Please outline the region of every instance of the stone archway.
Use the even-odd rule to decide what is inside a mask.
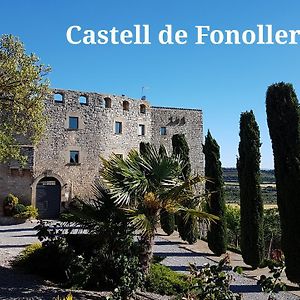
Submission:
[[[37,177],[32,185],[32,204],[38,209],[39,217],[42,219],[54,219],[58,218],[61,208],[62,195],[62,191],[65,186],[63,183],[62,179],[58,176],[52,173],[48,173]]]

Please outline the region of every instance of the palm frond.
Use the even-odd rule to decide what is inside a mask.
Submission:
[[[119,205],[127,205],[139,195],[143,194],[147,191],[149,183],[143,171],[140,167],[140,162],[141,158],[136,150],[132,150],[128,155],[127,159],[124,159],[113,154],[108,161],[101,157],[104,167],[101,175],[104,181],[110,190],[111,195],[115,202]]]
[[[186,201],[187,199],[189,202],[192,198],[196,198],[194,196],[194,192],[192,188],[198,183],[203,183],[206,179],[202,176],[197,175],[196,177],[186,179],[185,181],[182,180],[177,182],[177,184],[170,189],[165,192],[167,193],[162,194],[161,197],[162,201],[168,202],[172,201],[178,203],[182,203]]]
[[[140,212],[138,209],[124,209],[124,210],[128,215],[131,225],[135,228],[140,231],[143,236],[147,235],[151,235],[154,231],[155,230],[155,226],[154,222],[151,222],[151,218],[150,220],[145,214],[141,213]]]
[[[196,217],[200,219],[206,220],[210,222],[216,222],[220,218],[216,216],[208,213],[196,208],[197,209],[188,208],[181,206],[179,206],[177,210],[185,213],[185,217],[183,218],[187,219],[190,217]]]
[[[70,203],[69,210],[72,215],[72,219],[68,223],[68,225],[76,225],[82,232],[87,231],[90,233],[98,235],[102,232],[107,229],[105,225],[113,219],[115,223],[114,225],[118,226],[118,224],[124,223],[125,225],[126,221],[124,215],[114,202],[106,186],[102,182],[98,181],[93,185],[93,190],[94,198],[85,200],[77,199]]]

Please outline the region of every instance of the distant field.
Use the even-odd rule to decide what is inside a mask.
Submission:
[[[270,209],[279,207],[276,205],[278,204],[264,204],[264,209]],[[241,206],[237,203],[227,203],[227,205],[235,207],[238,207]]]
[[[268,188],[268,187],[272,188],[276,188],[276,184],[274,183],[262,183],[260,184],[261,188]],[[237,182],[224,182],[225,185],[230,186],[239,186],[239,183]]]
[[[261,173],[261,183],[260,183],[262,195],[263,200],[267,208],[272,208],[272,206],[277,207],[276,203],[277,201],[277,197],[275,179],[273,170],[262,170]],[[225,198],[227,203],[234,203],[238,204],[240,200],[239,189],[238,176],[236,168],[223,168],[223,177],[225,185]]]
[[[238,178],[237,169],[235,168],[223,168],[223,177],[225,182],[238,182]],[[275,181],[274,170],[261,170],[261,182],[264,183],[275,183]]]

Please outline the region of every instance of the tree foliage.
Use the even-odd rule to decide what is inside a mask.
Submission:
[[[167,235],[171,235],[175,230],[175,217],[174,213],[169,212],[165,209],[162,209],[160,212],[160,225],[162,229]]]
[[[24,163],[25,158],[22,154],[21,149],[21,144],[36,144],[40,139],[45,127],[45,117],[43,116],[44,106],[44,99],[49,93],[49,84],[44,76],[50,71],[49,67],[40,64],[39,59],[35,54],[26,54],[24,45],[18,38],[11,35],[2,35],[0,39],[0,115],[1,119],[0,126],[0,162],[5,162],[10,159],[15,159]]]
[[[150,145],[150,143],[146,142],[141,142],[140,145],[139,150],[141,155],[145,154],[148,150]]]
[[[185,136],[184,134],[176,134],[172,136],[172,140],[173,156],[178,156],[183,162],[183,168],[182,172],[185,179],[186,178],[190,175],[191,171],[191,167],[189,155],[189,147],[186,141]]]
[[[240,132],[239,157],[237,161],[237,165],[240,189],[241,231],[241,249],[243,258],[246,264],[250,265],[255,268],[259,266],[264,257],[263,217],[263,203],[261,195],[260,182],[260,145],[261,147],[259,128],[256,122],[255,117],[252,111],[242,113],[240,119]]]
[[[199,225],[196,219],[190,216],[186,216],[184,212],[180,212],[176,217],[177,229],[181,238],[185,241],[187,241],[190,245],[196,242],[199,236]],[[189,155],[189,148],[185,138],[185,134],[174,134],[172,140],[173,156],[180,158],[183,164],[182,174],[183,178],[189,178],[191,171],[191,167]],[[195,208],[196,204],[189,200],[182,204],[187,208]]]
[[[159,221],[160,211],[164,209],[175,214],[189,211],[182,204],[194,198],[194,191],[192,187],[197,183],[204,179],[200,176],[183,180],[182,175],[182,162],[172,156],[160,155],[158,150],[151,145],[146,152],[141,156],[137,151],[132,150],[125,159],[119,157],[115,155],[108,160],[102,159],[104,166],[101,175],[105,181],[115,203],[124,207],[129,215],[131,222],[141,233],[141,242],[143,250],[140,257],[144,272],[148,272],[151,259],[152,258],[154,238]],[[191,210],[188,212],[194,216],[206,218],[210,219],[215,217],[198,210]]]
[[[226,207],[225,215],[227,228],[227,242],[232,245],[236,248],[239,249],[240,234],[240,208],[238,207],[233,206],[229,204]]]
[[[300,237],[300,204],[299,200],[300,190],[300,120],[299,103],[292,84],[280,82],[272,85],[268,88],[266,96],[266,106],[268,127],[272,143],[277,191],[277,200],[280,216],[282,235],[282,249],[284,252],[286,263],[286,272],[288,279],[293,282],[300,283],[300,240],[296,237]]]
[[[224,191],[223,184],[222,169],[220,159],[220,154],[219,147],[215,139],[214,140],[209,130],[205,139],[205,144],[203,147],[203,151],[205,155],[205,176],[207,180],[205,185],[206,191],[209,195],[208,204],[208,212],[215,215],[219,217],[219,220],[211,224],[207,235],[209,249],[218,256],[226,252],[227,246],[226,230],[225,209]]]
[[[165,209],[162,209],[160,213],[160,225],[163,231],[168,235],[170,235],[175,231],[176,227],[175,218],[175,214]],[[163,157],[168,155],[165,147],[163,146],[165,145],[160,145],[159,150],[159,155]]]

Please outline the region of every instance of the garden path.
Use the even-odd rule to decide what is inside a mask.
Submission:
[[[36,300],[51,300],[55,297],[65,295],[68,291],[55,287],[35,276],[26,274],[11,268],[10,261],[25,247],[37,241],[36,233],[34,229],[36,222],[27,222],[23,224],[6,226],[0,226],[0,299],[11,300],[21,300],[19,299]],[[200,241],[192,246],[182,243],[177,235],[167,236],[160,232],[155,241],[155,254],[166,258],[161,262],[177,271],[187,271],[188,262],[193,262],[199,265],[206,263],[214,263],[218,261],[217,257],[213,256],[207,248],[206,243]],[[235,280],[231,286],[233,290],[243,293],[243,299],[263,300],[267,299],[267,295],[261,292],[254,279],[243,276],[235,275]],[[85,300],[99,299],[101,293],[82,291],[71,291],[76,300]],[[284,299],[299,300],[300,297],[287,292],[280,292],[275,299],[286,300]],[[231,254],[233,264],[239,264],[240,262],[234,254]],[[251,276],[251,274],[246,275]]]
[[[33,228],[38,224],[35,222],[27,222],[22,224],[5,226],[0,226],[0,299],[7,300],[51,300],[58,296],[63,297],[70,291],[54,287],[34,275],[26,274],[20,271],[11,268],[10,261],[22,251],[26,246],[38,241],[35,230]],[[82,291],[72,291],[75,300],[94,300],[100,298],[101,293]]]
[[[155,246],[155,254],[165,258],[162,262],[160,262],[176,271],[187,272],[189,263],[193,263],[199,266],[207,263],[212,264],[217,264],[222,257],[216,257],[209,249],[206,242],[200,241],[193,245],[189,245],[180,239],[177,232],[169,236],[165,235],[162,230],[158,230],[158,235]],[[233,266],[243,266],[245,276],[243,276],[233,273],[234,280],[231,285],[232,290],[243,294],[243,300],[268,300],[268,294],[261,292],[260,288],[256,283],[261,274],[269,276],[267,273],[267,269],[249,270],[249,266],[246,266],[243,262],[241,255],[228,251],[231,260],[230,263]],[[288,299],[295,300],[299,300],[300,298],[299,288],[294,287],[296,286],[288,282],[289,288],[292,290],[288,292],[281,292],[275,295],[275,299],[282,300]]]

